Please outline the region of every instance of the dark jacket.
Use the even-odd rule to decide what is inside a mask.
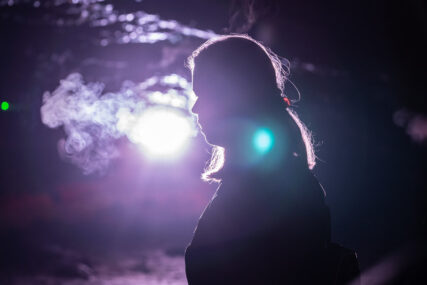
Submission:
[[[294,169],[282,175],[252,175],[247,173],[243,176],[235,175],[227,175],[199,220],[192,242],[187,248],[185,257],[187,278],[190,285],[199,284],[344,284],[358,274],[357,262],[354,252],[330,244],[330,224],[329,211],[324,201],[324,192],[317,180],[308,169],[302,167],[298,170]],[[346,268],[343,275],[342,263]],[[351,269],[347,269],[349,262]]]

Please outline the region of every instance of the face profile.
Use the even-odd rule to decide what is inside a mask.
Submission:
[[[266,111],[266,107],[270,101],[268,97],[276,97],[276,103],[280,106],[280,91],[276,85],[274,69],[267,55],[253,42],[243,38],[231,38],[225,41],[213,45],[197,57],[197,64],[193,73],[193,90],[198,98],[191,112],[198,114],[199,122],[206,135],[211,143],[224,142],[223,136],[227,136],[227,131],[231,121],[240,118],[256,118],[261,113]]]

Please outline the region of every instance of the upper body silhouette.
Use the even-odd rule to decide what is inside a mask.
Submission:
[[[185,257],[187,278],[190,285],[195,284],[345,284],[357,276],[358,268],[355,253],[330,242],[330,219],[323,189],[309,168],[315,166],[310,137],[305,127],[283,99],[283,86],[287,74],[276,56],[257,42],[247,36],[235,35],[222,37],[207,42],[194,52],[188,61],[193,73],[193,89],[198,98],[192,110],[198,114],[198,121],[209,143],[215,146],[214,155],[205,174],[205,179],[220,181],[220,186],[199,220],[192,242],[187,248]],[[260,140],[255,136],[258,130],[268,130]]]

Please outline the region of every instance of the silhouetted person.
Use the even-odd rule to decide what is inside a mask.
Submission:
[[[221,180],[220,186],[199,220],[193,239],[186,251],[186,271],[189,284],[344,284],[358,276],[358,265],[355,253],[330,242],[330,222],[329,211],[324,200],[324,191],[310,170],[316,163],[308,131],[288,104],[287,98],[283,94],[283,87],[287,74],[278,57],[248,36],[222,36],[208,41],[193,53],[188,62],[193,74],[193,89],[198,98],[193,108],[208,142],[214,146],[213,156],[204,174],[206,180]]]

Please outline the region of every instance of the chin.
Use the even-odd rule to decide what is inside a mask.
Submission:
[[[207,125],[202,123],[203,122],[198,121],[199,125],[200,131],[204,137],[206,142],[211,145],[220,145],[220,141],[222,140],[223,132],[219,129],[216,127],[212,127],[210,126],[215,126],[215,123]]]
[[[213,137],[209,135],[210,133],[204,129],[201,129],[200,131],[202,135],[203,136],[206,143],[210,145],[218,145],[215,142],[217,141],[211,138]]]
[[[205,143],[212,144],[208,138],[208,137],[204,128],[203,129],[201,125],[199,125],[200,129],[200,132],[202,136],[203,136],[205,141],[207,142]]]

